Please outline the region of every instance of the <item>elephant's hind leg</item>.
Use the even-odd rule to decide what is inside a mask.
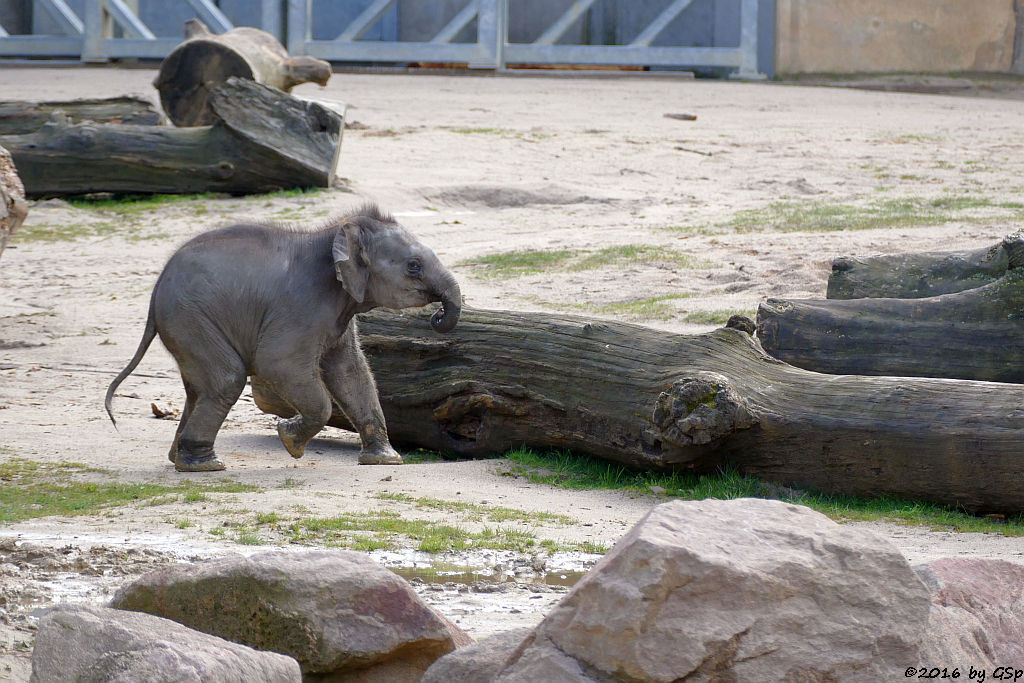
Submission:
[[[175,353],[186,387],[187,401],[172,449],[175,467],[179,471],[216,471],[225,469],[225,465],[214,451],[215,438],[227,415],[244,388],[247,375],[242,361],[235,351],[221,341],[207,344],[193,344],[189,353]]]

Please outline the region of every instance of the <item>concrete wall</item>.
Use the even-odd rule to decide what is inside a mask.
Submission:
[[[904,71],[942,73],[963,71],[984,72],[1008,72],[1013,65],[1015,30],[1014,0],[777,0],[775,70],[780,76],[806,73],[871,73]]]

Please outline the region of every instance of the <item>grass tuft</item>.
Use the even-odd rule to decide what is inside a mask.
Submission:
[[[789,489],[768,484],[758,479],[727,469],[716,475],[700,475],[688,473],[662,473],[634,471],[619,465],[563,451],[539,453],[527,448],[521,448],[509,452],[506,457],[511,463],[509,476],[522,476],[533,482],[571,489],[619,489],[649,494],[655,489],[665,496],[688,500],[713,499],[731,499],[745,497],[773,498],[810,507],[838,521],[881,521],[927,527],[931,529],[964,532],[998,533],[1008,536],[1024,536],[1024,515],[1013,515],[1001,520],[979,517],[949,507],[918,501],[911,501],[888,497],[869,499]]]

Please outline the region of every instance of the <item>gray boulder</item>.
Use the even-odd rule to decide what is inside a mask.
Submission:
[[[991,670],[998,666],[1014,665],[1019,669],[1024,667],[1024,566],[1000,560],[967,558],[944,558],[915,568],[933,596],[928,628],[922,643],[920,662],[924,665],[961,669],[962,674],[971,668]]]
[[[587,574],[517,650],[498,676],[498,681],[715,680],[758,681],[890,680],[918,661],[918,645],[927,625],[930,603],[927,589],[894,546],[868,531],[842,526],[807,508],[771,500],[743,499],[667,503],[654,508]]]
[[[294,659],[280,654],[260,651],[185,627],[172,621],[145,614],[91,606],[68,606],[52,609],[41,619],[32,658],[31,683],[50,683],[54,681],[76,681],[80,683],[177,683],[183,681],[216,681],[226,683],[280,683],[302,681],[300,667]]]
[[[531,634],[533,628],[520,628],[496,634],[474,644],[459,649],[440,658],[426,671],[420,683],[488,683],[494,679],[520,644]]]
[[[116,592],[112,606],[163,616],[199,630],[260,649],[284,653],[296,658],[307,676],[347,675],[346,680],[417,681],[436,658],[473,641],[463,631],[425,604],[403,579],[362,554],[345,551],[272,552],[215,559],[200,563],[184,563],[151,572]]]

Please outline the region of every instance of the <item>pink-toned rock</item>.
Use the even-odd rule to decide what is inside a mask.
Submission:
[[[932,604],[928,628],[922,643],[920,666],[958,668],[965,672],[971,666],[990,670],[998,666],[1012,665],[1024,670],[1024,566],[1000,560],[969,558],[944,558],[915,568],[931,592]]]
[[[868,531],[842,526],[807,508],[770,500],[668,502],[654,509],[625,536],[536,629],[501,670],[498,681],[710,680],[775,681],[889,680],[903,676],[906,667],[917,662],[918,645],[927,623],[930,605],[928,591],[895,546]]]
[[[387,681],[391,683],[416,682],[438,657],[473,641],[466,634],[423,602],[406,581],[362,554],[345,551],[259,552],[249,557],[231,556],[194,564],[186,562],[152,572],[119,590],[112,602],[114,607],[146,612],[172,619],[195,629],[261,649],[287,654],[298,660],[305,675],[338,677],[348,681]]]

